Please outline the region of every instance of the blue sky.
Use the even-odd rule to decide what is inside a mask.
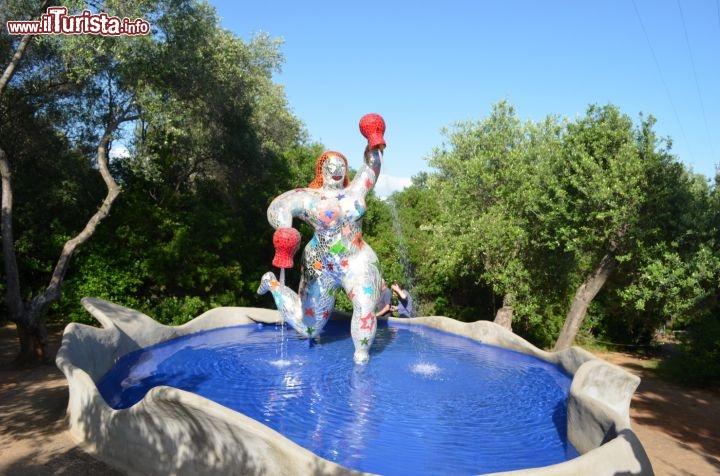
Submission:
[[[376,189],[381,196],[421,171],[432,171],[425,159],[444,142],[441,129],[458,121],[481,120],[489,115],[492,105],[504,99],[513,105],[520,120],[540,120],[550,114],[571,118],[583,115],[588,105],[613,103],[637,122],[639,112],[657,117],[656,133],[673,138],[673,153],[696,172],[714,178],[716,164],[720,164],[720,0],[612,0],[602,1],[462,0],[430,1],[422,0],[288,1],[251,1],[212,0],[223,26],[245,40],[262,31],[283,40],[284,67],[274,80],[284,86],[291,110],[306,126],[313,139],[345,154],[353,166],[358,167],[365,142],[357,128],[359,117],[368,112],[379,112],[387,122],[387,143],[382,180]]]

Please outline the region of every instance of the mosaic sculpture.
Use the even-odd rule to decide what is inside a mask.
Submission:
[[[353,306],[351,333],[355,349],[353,358],[358,364],[369,361],[368,351],[376,334],[375,308],[380,293],[381,277],[376,254],[362,238],[362,219],[366,210],[365,196],[373,189],[380,171],[383,152],[385,124],[381,116],[369,113],[360,120],[360,131],[369,141],[364,153],[364,163],[352,181],[349,180],[347,160],[340,152],[326,151],[317,158],[315,178],[306,188],[299,188],[283,193],[272,201],[267,212],[269,223],[276,229],[273,239],[275,254],[272,264],[281,269],[279,281],[271,271],[263,275],[258,293],[263,294],[270,291],[282,318],[302,336],[313,338],[322,331],[334,307],[336,290],[342,286]],[[301,277],[298,294],[284,285],[284,270],[293,267],[293,257],[300,244],[300,233],[292,227],[292,218],[298,218],[314,228],[314,236],[305,247],[302,258]]]

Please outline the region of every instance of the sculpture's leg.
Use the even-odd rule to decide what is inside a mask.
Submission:
[[[375,311],[380,292],[381,276],[376,266],[369,264],[362,273],[355,274],[350,278],[344,280],[344,288],[353,305],[353,312],[351,324],[351,334],[355,348],[354,359],[357,364],[365,364],[369,359],[369,350],[375,337],[377,325]]]
[[[335,288],[334,281],[331,276],[322,275],[303,282],[300,287],[300,294],[302,306],[302,315],[303,323],[308,331],[308,335],[313,336],[317,335],[321,332],[328,320],[330,315],[333,310],[335,301]]]
[[[309,335],[303,321],[302,305],[299,296],[292,290],[278,281],[273,272],[267,272],[262,276],[260,285],[257,292],[261,295],[269,291],[271,292],[277,309],[285,322],[286,322],[298,332],[307,337]]]
[[[331,279],[316,278],[300,284],[300,295],[299,295],[276,279],[275,275],[270,271],[263,275],[257,294],[264,294],[269,291],[271,292],[277,308],[284,320],[299,333],[306,337],[313,337],[319,334],[327,321],[334,307],[335,297]]]

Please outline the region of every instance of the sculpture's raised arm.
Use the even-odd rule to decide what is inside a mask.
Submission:
[[[364,162],[355,176],[349,187],[353,193],[358,193],[364,196],[375,187],[381,168],[383,151],[386,145],[384,140],[385,124],[381,116],[374,114],[366,114],[360,121],[360,130],[364,137],[368,138],[368,144],[364,153]]]
[[[372,150],[369,147],[365,149],[364,158],[364,162],[356,174],[349,186],[350,192],[364,196],[373,189],[377,181],[380,172],[382,160],[382,151],[380,148]]]

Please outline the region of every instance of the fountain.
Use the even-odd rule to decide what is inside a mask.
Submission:
[[[66,327],[56,362],[68,379],[70,395],[67,416],[71,436],[97,457],[131,474],[285,474],[468,474],[506,472],[543,475],[652,474],[650,462],[629,424],[629,404],[640,379],[577,348],[554,353],[544,352],[496,324],[483,321],[464,323],[440,316],[378,321],[374,313],[381,278],[375,253],[361,238],[365,198],[378,176],[384,145],[384,120],[375,114],[362,118],[359,128],[368,140],[364,163],[352,183],[347,176],[347,160],[338,152],[326,152],[318,158],[316,179],[308,188],[289,191],[275,199],[268,210],[276,253],[273,264],[281,269],[279,280],[271,271],[263,275],[258,293],[270,292],[278,310],[234,307],[215,308],[181,326],[164,326],[138,311],[96,298],[84,298],[82,304],[102,325],[102,329],[74,323]],[[293,216],[312,224],[316,234],[303,252],[303,274],[298,294],[284,285],[284,271],[292,266],[301,236],[291,227]],[[337,324],[338,314],[333,312],[335,290],[342,287],[353,304],[353,313]],[[401,342],[415,342],[418,334],[425,336],[423,357],[407,360],[414,353]],[[283,332],[286,323],[296,332]],[[317,345],[298,345],[308,339]],[[342,358],[352,351],[353,360]]]
[[[333,320],[326,325],[322,340],[309,350],[302,339],[291,336],[286,340],[283,358],[277,359],[278,330],[273,326],[244,325],[211,330],[171,340],[124,355],[97,384],[102,397],[116,410],[126,409],[141,401],[147,392],[160,383],[191,392],[255,419],[323,458],[353,469],[385,475],[475,474],[553,464],[579,456],[566,439],[566,403],[571,379],[559,367],[531,356],[480,343],[430,328],[382,321],[378,325],[372,367],[357,367],[347,356],[352,347],[346,321]],[[421,353],[414,347],[419,339],[428,344]],[[397,447],[403,448],[402,455],[395,454]],[[502,457],[511,451],[513,459]],[[522,434],[514,430],[522,425]]]
[[[403,274],[402,276],[402,280],[405,284],[405,290],[412,294],[414,286],[414,273],[410,262],[408,246],[405,241],[404,235],[396,202],[393,196],[386,201],[391,213],[392,225],[394,234],[397,241],[399,260]]]
[[[317,157],[315,178],[307,187],[288,191],[275,198],[267,210],[268,220],[275,230],[273,241],[276,253],[272,263],[281,269],[281,280],[277,279],[271,271],[262,276],[258,294],[270,292],[283,319],[303,337],[312,338],[320,334],[334,308],[336,290],[342,287],[352,304],[353,312],[351,323],[355,362],[362,364],[369,360],[369,351],[375,336],[377,323],[375,309],[380,293],[381,276],[376,254],[362,238],[362,220],[366,210],[365,198],[374,187],[380,172],[383,152],[386,145],[384,138],[385,122],[380,115],[372,113],[361,117],[359,125],[360,131],[368,142],[364,152],[364,162],[353,179],[349,180],[347,159],[339,152],[328,151]],[[300,245],[300,233],[291,226],[295,217],[314,228],[314,236],[304,249],[300,290],[296,293],[284,284],[284,270],[293,266],[293,256]]]
[[[272,474],[295,475],[318,474],[364,474],[312,452],[267,424],[200,395],[168,385],[197,387],[204,378],[184,373],[181,382],[170,383],[155,379],[152,388],[132,406],[116,409],[108,404],[98,388],[104,376],[133,352],[148,349],[161,359],[163,350],[157,345],[174,339],[213,331],[231,334],[236,326],[255,328],[264,324],[276,334],[282,332],[274,326],[281,321],[278,311],[256,308],[215,308],[181,326],[163,326],[142,313],[97,298],[84,298],[83,305],[102,325],[101,329],[75,323],[67,325],[56,361],[68,380],[70,392],[67,414],[70,434],[87,450],[106,462],[131,474]],[[643,447],[629,425],[630,398],[639,382],[638,378],[575,347],[556,353],[542,351],[489,320],[466,323],[438,316],[409,319],[389,318],[388,327],[428,328],[459,336],[467,340],[504,348],[554,364],[572,379],[566,403],[565,431],[567,440],[581,455],[568,460],[535,468],[516,469],[513,474],[571,475],[616,474],[654,474]],[[383,343],[380,336],[372,349],[376,354],[372,361],[349,372],[352,384],[343,389],[331,381],[330,368],[317,370],[328,375],[324,386],[337,391],[345,390],[361,401],[364,395],[372,394],[377,384],[370,379],[376,366],[392,367],[384,359],[393,343]],[[293,358],[289,348],[284,356],[272,355],[265,367],[288,377],[267,398],[267,404],[282,415],[286,400],[292,400],[300,382],[293,374]],[[315,422],[311,434],[318,438],[320,447],[358,444],[357,436],[367,431],[365,414],[373,409],[360,405],[340,436],[323,435],[328,427]],[[412,363],[413,372],[419,373],[427,386],[445,387],[450,384],[442,379],[443,366],[425,359]],[[395,411],[403,414],[412,413],[421,405],[417,398],[394,402]],[[519,421],[508,424],[519,436],[528,432],[528,422]],[[235,360],[238,367],[258,365],[245,355]],[[397,459],[402,457],[403,444],[388,446]],[[154,364],[146,355],[139,364],[149,366],[152,377]],[[225,375],[227,384],[244,377],[235,373]],[[315,405],[321,405],[329,399],[317,393]],[[475,434],[478,441],[493,438],[492,434]],[[128,388],[135,383],[129,378],[119,384]],[[514,457],[509,448],[503,457],[512,462]],[[300,341],[299,337],[286,332],[287,339]],[[466,422],[456,421],[451,426],[462,426]],[[329,337],[311,350],[324,346]],[[339,365],[336,358],[328,367]],[[353,361],[345,359],[350,369]],[[233,370],[219,363],[227,372]],[[514,405],[509,398],[504,405]],[[239,343],[250,346],[253,341]],[[342,325],[347,329],[347,317]]]

